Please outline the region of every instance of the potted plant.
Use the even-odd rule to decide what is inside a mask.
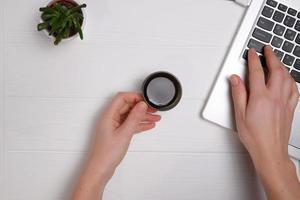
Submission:
[[[82,9],[86,7],[86,4],[79,4],[72,0],[52,0],[46,7],[42,7],[39,9],[42,13],[41,18],[41,22],[37,26],[38,31],[45,30],[49,36],[55,37],[54,44],[57,45],[64,39],[68,39],[74,37],[79,34],[82,41],[83,35],[82,28],[84,20],[83,10]]]

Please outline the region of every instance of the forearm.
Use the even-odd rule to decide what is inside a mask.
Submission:
[[[300,200],[300,184],[297,177],[296,169],[293,163],[288,157],[284,159],[270,160],[266,159],[258,160],[253,159],[255,167],[265,189],[267,196],[269,200]]]
[[[72,200],[101,200],[102,198],[105,187],[113,172],[109,172],[105,169],[101,169],[98,164],[94,161],[93,160],[88,163],[88,164],[86,168],[83,172],[76,187],[75,191],[73,195]]]
[[[161,117],[155,114],[155,110],[151,109],[143,100],[142,96],[137,93],[119,93],[108,107],[103,113],[99,119],[96,128],[95,138],[93,140],[93,144],[90,150],[89,158],[85,169],[80,177],[73,195],[72,200],[98,200],[102,198],[106,185],[113,175],[116,169],[126,154],[128,150],[131,140],[134,135],[151,129],[155,127],[155,123],[159,121]]]

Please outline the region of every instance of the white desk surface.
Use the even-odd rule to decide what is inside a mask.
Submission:
[[[0,200],[64,200],[68,198],[82,166],[89,142],[94,118],[113,94],[119,91],[138,90],[144,77],[150,73],[159,70],[169,71],[178,76],[182,83],[184,92],[182,101],[176,109],[162,114],[164,118],[155,130],[135,137],[128,154],[116,173],[106,190],[104,200],[220,200],[243,200],[264,199],[249,157],[233,133],[211,124],[200,118],[201,110],[236,30],[246,9],[226,0],[87,0],[85,35],[84,42],[77,39],[55,47],[46,35],[35,30],[39,19],[38,8],[47,4],[47,0],[1,0],[0,17],[0,159]]]

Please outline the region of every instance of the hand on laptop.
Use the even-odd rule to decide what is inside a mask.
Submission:
[[[273,52],[272,48],[268,46],[264,48],[264,53],[269,72],[267,80],[265,80],[264,72],[258,56],[255,50],[251,49],[248,55],[248,91],[242,79],[236,75],[231,76],[230,80],[235,111],[236,124],[240,140],[244,145],[250,154],[258,174],[261,178],[269,199],[300,199],[300,185],[298,181],[295,168],[288,155],[288,145],[294,113],[299,97],[299,93],[295,82],[289,74],[285,67],[279,60]]]
[[[73,197],[73,200],[90,200],[99,199],[102,195],[105,186],[113,174],[115,170],[127,152],[129,145],[134,134],[149,130],[155,127],[155,123],[160,120],[160,116],[153,114],[155,111],[149,108],[138,93],[119,93],[113,100],[101,117],[97,125],[96,136],[94,140],[94,144],[91,150],[89,159],[86,167],[81,176]]]

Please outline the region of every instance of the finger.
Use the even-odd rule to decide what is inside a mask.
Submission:
[[[268,82],[267,84],[270,89],[279,93],[282,89],[281,87],[283,79],[289,76],[288,72],[285,69],[283,65],[275,54],[270,46],[266,46],[264,49],[264,55],[266,59],[267,66],[269,71],[269,77]]]
[[[152,122],[157,122],[161,120],[161,116],[160,115],[156,115],[147,113],[144,117],[143,120],[143,121]]]
[[[122,115],[129,112],[135,105],[137,103],[127,103],[129,104],[125,104],[120,110],[119,113]],[[148,106],[147,112],[150,113],[156,113],[157,111],[156,109],[149,107]]]
[[[243,82],[240,78],[240,77],[236,75],[232,75],[230,78],[231,89],[234,106],[236,120],[243,119],[244,119],[246,109],[247,101],[247,93],[246,88]]]
[[[108,113],[114,114],[117,112],[126,113],[131,106],[134,105],[138,102],[142,100],[142,96],[138,93],[130,92],[119,92],[113,99],[113,100],[108,109]]]
[[[139,133],[150,130],[154,128],[155,128],[156,124],[154,123],[140,123],[137,128],[136,133]]]
[[[142,122],[144,118],[147,111],[148,107],[146,103],[142,101],[140,101],[140,102],[136,104],[134,108],[129,112],[129,114],[124,122],[121,127],[124,131],[130,134],[132,134],[136,132],[137,126],[138,126],[140,122]]]
[[[147,112],[152,113],[158,112],[157,111],[157,110],[153,108],[149,107],[147,111]]]
[[[249,84],[250,93],[258,93],[262,91],[265,87],[265,80],[263,68],[261,64],[260,60],[255,50],[254,49],[250,49],[248,55],[248,60]]]
[[[133,102],[135,103],[126,103],[122,106],[120,107],[117,113],[117,114],[122,115],[126,114],[127,113],[135,106],[137,102]]]
[[[271,74],[274,69],[276,70],[278,68],[282,66],[282,64],[281,62],[278,58],[273,51],[272,47],[268,45],[264,47],[264,54],[266,61],[267,66],[269,70],[270,73],[271,71]]]

